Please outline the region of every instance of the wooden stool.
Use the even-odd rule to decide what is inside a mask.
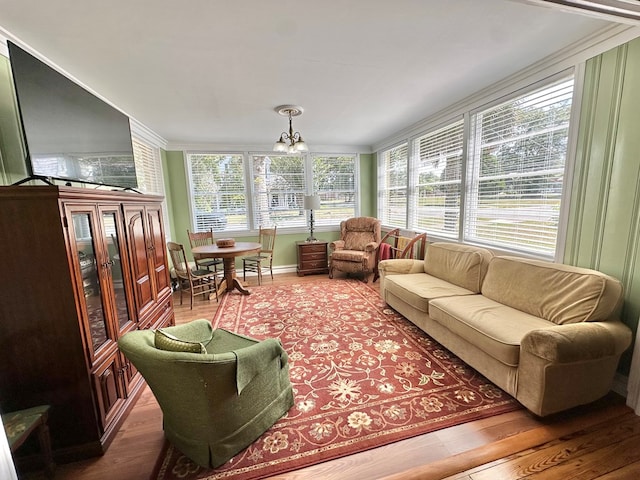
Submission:
[[[44,405],[1,415],[7,437],[11,452],[15,452],[27,439],[36,429],[38,433],[38,438],[43,457],[45,472],[48,478],[52,478],[55,470],[55,464],[53,460],[49,431],[47,423],[48,417],[49,405]]]

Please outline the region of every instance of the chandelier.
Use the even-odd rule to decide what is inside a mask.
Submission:
[[[303,111],[304,111],[302,107],[295,105],[282,105],[275,108],[275,110],[278,114],[289,117],[289,132],[282,132],[278,141],[274,145],[273,150],[277,152],[295,153],[302,152],[307,152],[309,149],[299,132],[294,132],[292,126],[292,117],[302,115]]]

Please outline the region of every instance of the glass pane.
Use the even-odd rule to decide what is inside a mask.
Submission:
[[[96,262],[94,240],[94,234],[89,213],[73,213],[72,218],[78,260],[81,270],[84,294],[92,343],[94,352],[108,340],[106,321],[101,292],[99,273]]]
[[[212,228],[217,232],[232,230],[248,230],[247,201],[245,190],[245,180],[243,154],[230,155],[206,154],[188,154],[190,183],[194,214],[193,222],[197,231],[204,231]]]
[[[316,225],[339,225],[340,221],[356,216],[356,206],[355,165],[357,157],[353,155],[322,156],[318,155],[313,157],[313,170],[314,186],[313,193],[321,197],[321,209],[314,212]]]
[[[119,329],[123,329],[130,320],[127,300],[123,277],[123,272],[120,253],[120,243],[116,226],[116,212],[103,212],[103,228],[110,264],[110,272],[113,286],[115,303],[115,313]]]
[[[252,157],[253,179],[254,222],[256,226],[269,227],[276,225],[280,227],[292,227],[307,225],[303,207],[303,199],[306,191],[304,158],[299,156],[255,155]]]

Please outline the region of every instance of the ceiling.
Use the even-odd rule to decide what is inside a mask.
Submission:
[[[279,0],[187,0],[112,0],[108,2],[20,0],[0,0],[0,27],[7,37],[33,50],[172,144],[209,145],[271,145],[288,124],[273,108],[284,103],[304,106],[304,114],[292,122],[313,150],[314,146],[369,146],[611,24],[607,21],[518,0]]]

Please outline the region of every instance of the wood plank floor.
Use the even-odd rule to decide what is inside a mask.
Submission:
[[[612,480],[640,478],[640,418],[624,405],[624,399],[613,393],[596,403],[542,419],[521,410],[449,428],[271,478],[271,480],[354,480],[359,479],[414,480],[460,480],[543,479],[550,480],[589,479]],[[150,390],[146,388],[104,457],[58,466],[55,478],[61,480],[147,480],[164,441],[161,424],[161,411]],[[188,297],[182,307],[175,297],[176,323],[181,324],[197,318],[212,318],[217,308],[217,302],[197,299],[193,310],[189,309]],[[274,284],[287,284],[318,280],[316,276],[298,277],[294,274],[275,275]],[[25,478],[40,480],[39,474],[28,474]],[[265,276],[264,282],[269,285],[272,281]],[[256,283],[248,282],[250,288]]]

